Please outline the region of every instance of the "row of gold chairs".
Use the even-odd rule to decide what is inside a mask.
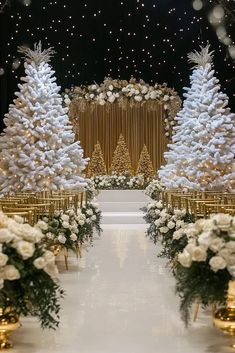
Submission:
[[[207,191],[201,192],[183,192],[179,190],[169,190],[161,195],[165,206],[170,205],[173,209],[175,208],[186,209],[186,211],[192,214],[197,218],[207,217],[211,214],[216,213],[227,213],[235,216],[235,194],[224,192]]]
[[[15,194],[14,196],[8,195],[0,199],[0,208],[4,213],[10,217],[17,215],[23,217],[25,221],[32,225],[34,225],[42,216],[46,216],[50,219],[52,218],[55,211],[57,210],[61,211],[61,210],[65,211],[72,207],[76,210],[81,207],[84,202],[86,202],[86,192],[77,192],[72,190],[70,191],[63,191],[51,192],[47,191],[43,192],[28,192],[30,193],[24,192]]]

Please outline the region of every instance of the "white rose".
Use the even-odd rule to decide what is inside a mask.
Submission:
[[[40,257],[36,259],[33,261],[34,266],[38,269],[42,269],[46,266],[46,262],[44,258],[42,257]]]
[[[116,99],[114,95],[110,95],[112,96],[108,97],[108,101],[111,103],[113,103]]]
[[[142,86],[141,89],[141,93],[146,94],[148,92],[148,88],[146,86]]]
[[[165,226],[166,227],[163,227],[159,228],[159,231],[164,234],[166,234],[169,230],[169,228]]]
[[[193,243],[188,243],[186,247],[185,246],[185,251],[187,251],[192,257],[192,254],[196,245],[195,245],[194,241]]]
[[[136,102],[141,102],[143,98],[140,96],[138,95],[134,97],[134,100],[138,101]]]
[[[64,221],[62,224],[62,227],[66,229],[68,229],[70,227],[69,223]]]
[[[178,240],[182,238],[184,234],[184,231],[181,229],[178,230],[173,233],[173,238],[174,240]]]
[[[108,91],[107,94],[108,97],[112,96],[112,92]]]
[[[170,220],[167,224],[167,226],[170,230],[171,229],[175,228],[175,224],[176,226],[175,222],[171,221]]]
[[[193,261],[202,262],[204,262],[206,260],[207,256],[207,251],[203,248],[199,246],[195,247],[194,247],[191,254],[192,258]]]
[[[76,241],[77,239],[77,238],[76,234],[72,233],[70,236],[70,238],[72,241]]]
[[[68,222],[69,220],[69,216],[65,214],[61,215],[62,222],[63,221]]]
[[[227,261],[227,260],[229,257],[231,253],[228,249],[224,248],[220,250],[218,254],[218,255],[222,257]]]
[[[67,243],[66,242],[66,238],[63,234],[59,234],[58,239],[59,242],[63,244]]]
[[[176,220],[176,227],[177,229],[183,227],[185,223],[183,220]]]
[[[190,268],[188,267],[190,267],[192,263],[192,259],[190,254],[186,251],[184,251],[178,255],[178,262],[184,267]]]
[[[69,98],[65,98],[67,99],[64,99],[65,104],[68,105],[72,102],[71,101]]]
[[[53,240],[55,236],[53,233],[49,232],[46,234],[46,236],[47,238]]]
[[[47,230],[48,228],[48,224],[41,220],[39,220],[36,225],[36,226],[42,230]]]
[[[97,219],[96,215],[93,215],[91,218],[91,220],[95,221]]]
[[[74,233],[78,233],[78,225],[75,225],[71,227],[71,231]]]
[[[108,87],[111,92],[113,89],[113,85],[109,85],[109,87]]]
[[[235,252],[235,241],[230,241],[226,243],[226,248],[232,252]]]
[[[56,217],[56,218],[60,216],[61,212],[57,210],[55,211],[54,212],[54,217]]]
[[[230,215],[226,214],[218,214],[214,216],[213,215],[213,220],[215,220],[217,224],[222,231],[226,231],[231,227],[232,223],[232,219],[233,219]]]
[[[17,268],[13,265],[7,265],[6,267],[5,265],[4,272],[4,279],[9,280],[11,281],[16,280],[20,278],[20,273]]]
[[[80,226],[82,226],[86,223],[82,220],[79,220],[78,222]]]
[[[7,228],[4,228],[0,229],[0,243],[9,242],[12,240],[13,240],[14,236],[14,234],[12,234]]]
[[[220,256],[215,256],[211,258],[209,262],[210,265],[212,270],[215,272],[219,271],[217,270],[222,270],[222,269],[226,268],[226,261]]]
[[[195,229],[199,232],[203,231],[204,230],[204,226],[207,221],[208,220],[202,219],[198,220],[197,220],[194,225]]]
[[[209,232],[204,232],[200,234],[198,238],[198,241],[199,245],[203,245],[204,246],[209,247],[209,244],[210,246],[212,240],[211,233]]]
[[[211,219],[207,219],[203,224],[203,231],[209,231],[207,232],[211,231],[216,228],[213,220]]]
[[[92,95],[91,93],[89,97],[92,99],[96,96],[92,93]]]
[[[35,249],[35,248],[34,244],[24,240],[22,240],[17,243],[16,248],[17,252],[24,258],[22,259],[27,259],[33,256]]]
[[[156,91],[152,91],[151,93],[150,91],[150,98],[152,99],[156,99],[158,95]]]
[[[221,238],[217,238],[213,239],[209,245],[209,247],[213,252],[217,252],[223,248],[225,244],[225,241]]]
[[[168,95],[164,95],[163,99],[164,101],[168,101],[170,98]]]
[[[75,215],[75,213],[73,209],[70,209],[69,212],[69,216],[71,216],[71,217]]]
[[[2,253],[0,253],[0,267],[1,267],[5,266],[8,260],[8,256],[6,254]]]
[[[24,218],[20,216],[16,215],[15,214],[14,219],[17,223],[22,224],[24,223]]]
[[[105,105],[105,100],[101,99],[100,101],[99,99],[99,103],[101,106]]]

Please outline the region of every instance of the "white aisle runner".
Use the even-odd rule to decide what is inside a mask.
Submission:
[[[60,277],[67,294],[63,303],[63,309],[60,328],[56,332],[46,331],[41,331],[35,320],[24,319],[22,328],[12,336],[16,347],[12,352],[19,353],[138,353],[219,353],[231,351],[223,347],[227,342],[226,338],[212,327],[210,319],[201,314],[198,321],[189,331],[185,331],[178,312],[178,301],[174,294],[174,281],[164,266],[165,262],[156,256],[157,250],[153,243],[144,234],[144,225],[105,225],[104,233],[95,242],[94,247],[90,249],[77,264],[75,258],[70,258],[70,271],[65,271],[64,264],[60,263],[61,273]]]

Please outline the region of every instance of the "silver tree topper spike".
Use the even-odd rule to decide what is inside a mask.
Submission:
[[[56,53],[53,49],[53,47],[47,48],[49,49],[42,50],[42,45],[40,40],[38,43],[34,43],[34,48],[33,50],[28,47],[22,46],[18,46],[18,52],[24,54],[23,56],[25,57],[28,62],[33,62],[38,65],[43,62],[48,62],[50,61],[52,56]]]
[[[205,67],[207,63],[212,63],[213,61],[213,55],[214,51],[210,51],[210,46],[209,44],[204,47],[200,45],[201,51],[195,51],[188,54],[188,62],[191,64],[197,64],[193,67],[195,68],[200,67],[200,66]]]

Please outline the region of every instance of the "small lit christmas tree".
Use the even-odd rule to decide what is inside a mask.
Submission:
[[[154,172],[153,166],[148,150],[146,145],[144,145],[143,150],[142,150],[138,164],[137,171],[136,173],[138,174],[142,174],[144,176],[145,180],[150,179],[152,179],[155,173]]]
[[[87,172],[88,177],[92,177],[100,175],[107,175],[107,171],[101,147],[99,142],[97,142],[97,143],[92,154],[91,160],[88,166],[88,174]]]
[[[219,82],[214,75],[213,64],[213,55],[209,51],[209,45],[200,51],[189,54],[189,62],[195,64],[191,79],[191,88],[186,88],[185,99],[182,110],[177,114],[176,119],[178,123],[175,129],[176,133],[173,137],[173,143],[168,145],[169,151],[164,154],[167,164],[163,166],[159,172],[159,176],[163,184],[169,188],[180,188],[200,190],[227,189],[231,189],[235,178],[235,173],[232,169],[235,156],[235,116],[228,107],[228,99],[227,95],[221,92]]]
[[[34,45],[34,50],[20,47],[19,52],[24,54],[25,60],[24,64],[26,76],[21,79],[23,83],[18,85],[20,91],[15,94],[17,97],[9,108],[9,112],[5,116],[4,122],[6,127],[0,138],[0,192],[3,194],[9,192],[13,193],[17,191],[26,190],[38,191],[45,190],[53,190],[70,188],[79,189],[86,185],[86,180],[84,179],[83,172],[88,161],[83,158],[83,151],[79,142],[75,142],[75,138],[67,113],[67,108],[63,108],[62,103],[62,98],[59,93],[60,88],[55,81],[54,72],[48,63],[54,52],[51,48],[42,51],[41,44]]]
[[[120,175],[127,173],[131,175],[135,174],[134,173],[132,166],[129,152],[123,136],[124,135],[120,134],[117,146],[114,152],[114,153],[110,169],[109,172],[114,172]]]

